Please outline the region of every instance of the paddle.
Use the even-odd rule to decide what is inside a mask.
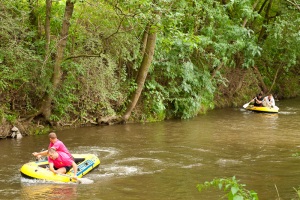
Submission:
[[[247,108],[251,102],[251,101],[243,105],[243,108]]]
[[[251,102],[255,99],[256,99],[256,97],[254,98],[249,102],[243,105],[243,108],[247,108]]]

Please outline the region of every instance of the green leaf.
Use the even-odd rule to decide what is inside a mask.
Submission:
[[[219,183],[218,186],[218,187],[221,191],[223,184],[221,183]]]
[[[239,195],[235,196],[234,195],[233,200],[244,200],[244,197]]]
[[[239,190],[239,188],[237,187],[231,187],[231,191],[234,196]]]

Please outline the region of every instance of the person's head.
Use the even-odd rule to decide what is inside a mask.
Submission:
[[[55,142],[57,138],[56,133],[52,132],[47,136],[49,136],[50,142]]]
[[[58,156],[58,154],[55,149],[51,148],[49,148],[48,151],[48,155],[51,159],[55,160]]]
[[[260,98],[262,97],[262,93],[260,93],[256,96]]]
[[[272,99],[272,97],[273,97],[271,93],[269,94],[268,95],[268,99]]]

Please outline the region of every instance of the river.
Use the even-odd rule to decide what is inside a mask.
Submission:
[[[300,158],[292,155],[300,151],[300,98],[278,101],[275,104],[280,108],[279,114],[265,114],[246,111],[242,108],[235,108],[217,109],[189,120],[173,120],[155,123],[132,124],[97,127],[88,127],[66,130],[57,132],[59,139],[63,141],[72,153],[96,153],[101,161],[100,166],[84,177],[94,180],[92,184],[59,184],[21,178],[19,171],[20,167],[25,163],[34,159],[31,153],[48,147],[49,142],[48,135],[27,136],[20,139],[0,139],[1,160],[0,175],[0,199],[68,199],[137,200],[141,199],[150,200],[170,199],[191,200],[195,199],[210,200],[218,199],[225,194],[216,189],[211,189],[199,192],[195,185],[218,178],[230,178],[234,176],[248,189],[257,192],[260,200],[291,199],[298,199],[296,191],[300,184]]]

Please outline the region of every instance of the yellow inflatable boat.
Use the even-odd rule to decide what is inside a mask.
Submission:
[[[49,170],[49,166],[47,158],[46,160],[36,161],[30,162],[23,165],[20,170],[22,176],[24,177],[36,179],[40,179],[49,181],[62,182],[77,182],[76,180],[72,179],[74,173],[72,168],[68,173],[64,174],[55,174]],[[72,154],[73,157],[78,166],[77,175],[78,178],[80,178],[89,172],[100,164],[100,161],[96,155],[92,154]]]
[[[277,106],[273,107],[257,107],[252,105],[248,105],[245,109],[256,112],[272,113],[278,113],[279,109]]]

